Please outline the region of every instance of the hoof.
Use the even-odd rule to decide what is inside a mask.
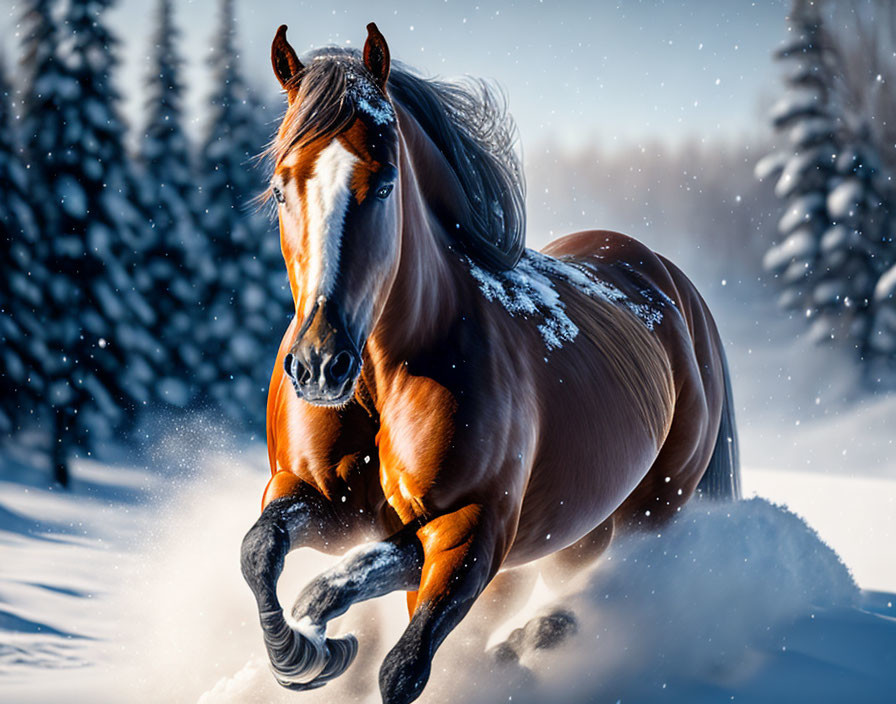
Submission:
[[[349,634],[343,637],[325,640],[326,665],[318,674],[308,681],[301,677],[292,677],[279,671],[272,665],[273,674],[278,683],[285,688],[295,691],[305,691],[319,688],[344,673],[353,662],[358,654],[358,642],[354,635]]]
[[[487,653],[496,664],[503,666],[519,663],[519,655],[512,645],[508,642],[503,642],[491,649]]]
[[[555,648],[577,632],[578,626],[576,619],[570,611],[558,610],[546,616],[539,617],[532,620],[524,627],[524,641],[529,648],[537,650]]]
[[[503,665],[518,663],[525,654],[529,652],[557,647],[578,631],[578,624],[575,617],[571,612],[563,610],[557,610],[545,616],[540,616],[532,619],[522,628],[515,629],[506,640],[490,650],[489,654],[496,663]]]
[[[328,662],[321,674],[314,680],[324,683],[343,674],[354,661],[357,656],[359,648],[357,638],[353,635],[349,634],[335,639],[327,639],[326,646],[328,657]]]
[[[274,670],[274,676],[279,685],[292,691],[306,691],[316,689],[323,686],[328,682],[324,681],[319,681],[316,679],[308,683],[294,682],[287,679],[282,679]]]
[[[379,683],[383,704],[409,704],[419,698],[430,676],[431,664],[418,643],[401,640],[387,655],[380,668]]]

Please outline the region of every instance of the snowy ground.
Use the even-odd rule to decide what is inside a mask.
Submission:
[[[541,586],[525,610],[497,631],[492,644],[554,602],[571,609],[579,616],[579,633],[556,651],[527,651],[520,667],[494,667],[481,657],[480,620],[475,610],[439,651],[423,702],[664,701],[688,702],[891,701],[896,679],[896,455],[893,451],[896,398],[862,399],[849,379],[825,372],[843,363],[827,354],[810,353],[804,342],[782,345],[795,329],[756,303],[755,315],[719,320],[730,349],[743,443],[745,496],[762,496],[793,511],[756,499],[719,509],[697,504],[661,533],[617,543],[599,566],[558,596]],[[149,472],[79,461],[71,493],[46,489],[37,473],[4,456],[0,470],[0,702],[185,702],[207,704],[352,701],[377,702],[376,667],[407,621],[401,594],[356,607],[333,629],[358,633],[362,654],[346,675],[317,693],[293,694],[276,687],[266,668],[253,601],[237,570],[240,538],[254,519],[266,477],[263,448],[253,446],[238,453],[205,452],[203,461],[181,477],[179,471]],[[307,550],[289,556],[280,594],[287,605],[306,581],[331,561]],[[178,447],[166,448],[166,467]]]
[[[483,669],[469,645],[477,641],[476,618],[439,652],[431,686],[422,701],[588,701],[610,699],[627,701],[792,701],[796,695],[818,701],[886,701],[896,684],[896,586],[894,481],[887,479],[857,479],[746,469],[746,492],[788,504],[820,533],[816,536],[794,515],[759,499],[719,509],[697,506],[661,536],[648,536],[616,546],[607,560],[558,601],[580,616],[580,634],[555,652],[531,652],[522,660],[528,669]],[[316,694],[298,695],[278,689],[266,670],[252,599],[239,575],[237,553],[241,534],[252,521],[263,477],[260,452],[237,458],[217,458],[200,477],[176,489],[144,473],[82,461],[76,468],[78,479],[72,494],[0,481],[4,565],[0,586],[0,700],[20,702],[201,702],[205,704],[304,701],[376,701],[375,667],[406,621],[402,598],[395,596],[356,608],[338,627],[360,635],[363,654],[347,676]],[[290,557],[281,587],[285,603],[330,559],[301,551]],[[556,597],[544,590],[503,632],[520,625]],[[459,667],[470,674],[460,686],[455,678]]]

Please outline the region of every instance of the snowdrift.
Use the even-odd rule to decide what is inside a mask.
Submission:
[[[863,701],[883,701],[896,679],[891,669],[896,662],[896,621],[862,610],[859,590],[837,555],[800,519],[783,508],[757,497],[734,506],[695,504],[661,533],[624,539],[572,589],[541,608],[513,619],[519,625],[535,613],[571,610],[578,620],[578,634],[553,651],[528,647],[519,665],[497,664],[476,650],[475,623],[468,624],[447,641],[434,661],[434,675],[420,702],[493,702],[718,701],[734,696],[737,701],[836,701],[859,695]],[[258,657],[202,695],[201,704],[233,704],[252,701],[292,701],[271,687],[265,661]],[[375,688],[378,657],[365,664],[367,673],[353,672],[353,681],[302,697],[305,702],[379,701]],[[394,638],[378,638],[370,645],[384,652]],[[383,608],[365,618],[391,619]]]
[[[558,595],[543,589],[491,639],[491,646],[534,616],[560,608],[575,613],[578,632],[555,649],[526,648],[519,663],[501,664],[481,655],[488,635],[481,627],[484,606],[476,608],[436,655],[432,679],[421,702],[483,702],[700,701],[887,700],[896,684],[896,624],[892,594],[860,591],[842,560],[801,518],[768,500],[754,498],[729,506],[695,501],[661,532],[617,541],[603,560]],[[298,694],[279,689],[268,671],[253,601],[237,569],[240,538],[255,517],[264,475],[255,470],[257,456],[243,461],[221,458],[209,462],[209,470],[172,493],[168,483],[89,464],[77,468],[91,490],[70,496],[0,481],[0,503],[17,517],[0,528],[5,565],[0,582],[0,694],[8,701],[175,702],[226,704],[261,702],[379,702],[376,677],[380,662],[407,622],[403,594],[355,606],[331,631],[356,633],[362,646],[358,660],[342,678],[315,692]],[[306,582],[334,560],[303,550],[290,555],[280,586],[281,599],[288,605]],[[97,476],[125,476],[126,487],[102,485]],[[892,493],[890,481],[880,479],[876,494]],[[849,497],[849,479],[830,490]],[[53,515],[53,524],[35,521]]]

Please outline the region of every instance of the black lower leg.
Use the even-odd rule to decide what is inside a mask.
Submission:
[[[379,680],[381,693],[384,704],[409,704],[420,696],[430,676],[432,659],[438,647],[469,611],[485,582],[479,570],[471,569],[468,573],[455,575],[455,581],[443,596],[435,602],[423,602],[419,604],[408,627],[396,645],[388,654],[381,666]]]
[[[416,611],[408,627],[397,644],[387,655],[380,668],[379,681],[383,704],[408,704],[419,697],[429,679],[431,671],[431,661],[436,649],[436,639],[433,631],[435,610],[425,606]],[[446,630],[446,634],[461,618],[451,619],[451,624]]]
[[[348,553],[340,563],[311,582],[300,594],[293,609],[293,616],[296,620],[307,619],[312,623],[322,625],[346,612],[352,604],[381,596],[399,590],[412,590],[418,587],[423,563],[423,549],[416,535],[416,527],[409,527],[384,541],[363,545]]]
[[[305,688],[304,681],[314,679],[327,668],[334,656],[341,662],[351,662],[354,656],[354,644],[349,641],[332,645],[320,635],[297,632],[286,623],[276,592],[276,587],[287,554],[292,548],[308,544],[310,535],[323,535],[339,530],[326,508],[315,502],[313,497],[297,495],[278,499],[270,503],[243,539],[241,554],[242,574],[252,590],[257,602],[264,640],[275,676],[282,684],[296,688]]]
[[[276,583],[282,571],[285,558],[293,544],[291,533],[297,537],[303,532],[309,520],[302,510],[304,507],[302,502],[292,497],[285,497],[271,502],[243,539],[241,551],[241,569],[244,577],[255,595],[259,608],[266,610],[280,607],[276,595]]]

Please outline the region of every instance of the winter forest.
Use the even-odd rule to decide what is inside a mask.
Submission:
[[[112,78],[116,65],[115,42],[102,22],[107,0],[84,2],[42,1],[24,4],[19,86],[3,76],[2,149],[4,284],[2,304],[4,350],[2,426],[5,433],[24,439],[35,427],[43,430],[56,481],[66,485],[71,453],[90,454],[98,442],[114,434],[139,444],[140,416],[163,410],[175,413],[202,410],[252,435],[262,431],[264,400],[274,350],[289,318],[289,296],[274,221],[254,203],[264,178],[256,158],[272,135],[272,114],[242,78],[231,2],[222,2],[208,67],[217,89],[210,99],[208,124],[198,144],[185,133],[180,52],[172,2],[159,2],[145,87],[145,110],[132,151]]]
[[[244,0],[204,0],[202,67],[187,71],[186,2],[152,0],[152,24],[120,37],[108,22],[117,0],[22,0],[9,10],[8,31],[0,35],[0,360],[0,541],[16,566],[0,580],[0,701],[55,701],[75,685],[87,701],[197,701],[204,704],[299,700],[269,683],[260,645],[250,597],[238,575],[237,550],[266,480],[265,405],[275,354],[294,312],[274,211],[262,201],[270,168],[262,157],[286,108],[273,76],[256,77],[247,59]],[[535,653],[527,671],[497,677],[458,646],[449,646],[425,701],[565,701],[570,680],[584,700],[659,701],[668,684],[682,701],[798,699],[876,701],[896,683],[896,560],[896,446],[896,5],[889,0],[769,0],[777,25],[761,37],[769,75],[736,128],[616,139],[598,111],[587,119],[595,128],[576,141],[557,129],[538,132],[520,121],[527,186],[528,247],[539,249],[560,234],[600,227],[628,233],[674,260],[695,281],[715,312],[731,363],[750,505],[728,522],[713,512],[670,530],[671,551],[633,542],[620,547],[614,572],[599,573],[568,601],[610,623],[604,631],[656,672],[643,677],[602,638],[592,648],[609,663],[594,670],[577,655],[564,664]],[[123,700],[103,667],[135,648],[147,656],[141,668],[124,669],[140,694]],[[447,77],[465,72],[492,78],[488,62],[453,69],[451,57],[439,64],[421,50],[397,58]],[[300,2],[277,3],[304,50],[327,35],[323,26],[302,26]],[[409,29],[400,9],[351,11],[399,34],[421,31],[419,16]],[[726,622],[707,622],[703,607],[725,608],[719,590],[736,584],[745,610]],[[708,588],[660,558],[678,550],[718,577]],[[649,563],[651,579],[681,585],[659,598],[647,581],[621,586],[639,564]],[[124,43],[140,43],[140,84],[122,79]],[[513,3],[493,42],[510,41],[512,17],[529,18],[527,3]],[[357,681],[338,689],[346,701],[380,701]],[[465,23],[481,9],[446,5],[439,17]],[[732,553],[722,558],[703,530],[721,527]],[[470,668],[470,682],[454,697],[452,667]],[[41,671],[82,674],[35,687]],[[683,646],[671,632],[694,625],[695,647]],[[590,17],[591,8],[571,3],[565,20]],[[170,575],[201,573],[190,586],[173,585]],[[628,618],[640,624],[642,641],[618,625]],[[140,601],[120,585],[145,583]],[[680,2],[682,25],[695,20],[690,7]],[[72,617],[72,605],[90,600],[90,608]],[[233,624],[210,623],[217,609]],[[197,557],[186,543],[210,546]],[[293,584],[309,576],[294,566]],[[511,113],[519,96],[508,90]],[[680,609],[676,597],[696,599]]]

